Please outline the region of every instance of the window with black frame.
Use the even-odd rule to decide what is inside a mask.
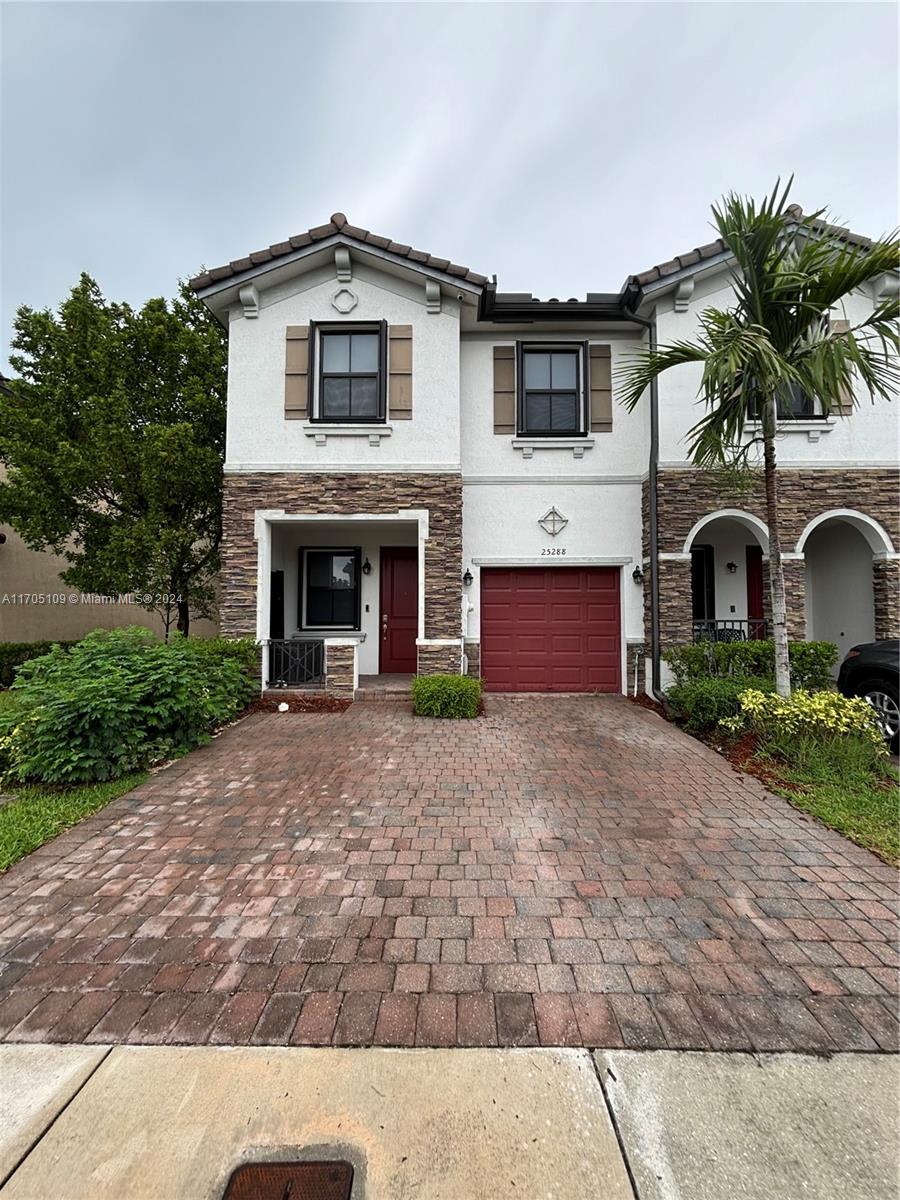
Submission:
[[[565,348],[531,348],[524,345],[521,349],[521,379],[519,434],[537,436],[578,435],[584,432],[583,422],[581,352],[579,347]]]
[[[815,398],[796,383],[791,383],[776,397],[776,416],[778,420],[783,421],[816,419],[824,415],[816,407]],[[757,420],[761,420],[761,407],[757,406],[753,415]]]
[[[303,625],[307,628],[334,627],[354,629],[359,627],[360,605],[359,577],[360,573],[360,549],[319,549],[302,551],[302,577],[304,586]]]
[[[343,421],[362,422],[384,420],[383,335],[377,327],[356,329],[321,330],[319,341],[319,393],[318,416],[320,420],[339,422]]]

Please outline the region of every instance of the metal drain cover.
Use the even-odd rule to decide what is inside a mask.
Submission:
[[[322,1161],[318,1162],[289,1162],[245,1164],[237,1168],[230,1177],[223,1200],[350,1200],[353,1177],[353,1167],[344,1161]]]

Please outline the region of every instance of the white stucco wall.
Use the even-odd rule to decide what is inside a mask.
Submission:
[[[833,520],[825,523],[813,531],[805,544],[807,638],[833,642],[838,648],[838,664],[853,645],[874,640],[874,612],[872,551],[862,534],[845,521]]]
[[[513,447],[514,436],[493,434],[493,353],[495,345],[513,345],[518,341],[593,343],[611,345],[613,376],[626,356],[640,344],[635,338],[617,333],[588,330],[558,332],[550,328],[487,334],[483,333],[463,334],[460,350],[460,371],[462,466],[464,478],[501,475],[525,480],[542,477],[634,476],[646,471],[649,433],[649,406],[641,404],[633,414],[613,403],[613,431],[606,433],[589,433],[585,440],[594,444],[585,448],[583,458],[575,459],[571,449],[535,449],[532,458],[524,459],[522,451]]]
[[[779,463],[786,466],[838,466],[890,464],[896,461],[900,424],[900,404],[879,400],[873,403],[865,392],[857,386],[858,407],[849,418],[835,417],[829,425],[812,431],[819,439],[813,442],[807,430],[783,423],[778,440],[777,452]],[[696,397],[702,371],[699,365],[690,364],[665,373],[660,379],[660,463],[665,464],[684,463],[687,459],[687,432],[706,410]],[[698,281],[688,311],[675,313],[671,297],[663,297],[657,308],[658,342],[662,345],[678,340],[695,340],[699,327],[699,315],[705,307],[727,308],[734,304],[734,295],[724,270],[714,277]],[[856,324],[872,311],[875,302],[869,291],[850,296],[833,316]]]
[[[478,639],[480,627],[480,568],[495,563],[512,563],[524,566],[561,567],[581,561],[598,565],[622,559],[622,626],[624,638],[642,638],[642,588],[633,582],[632,573],[641,558],[641,489],[639,484],[577,485],[563,480],[549,483],[463,484],[463,569],[469,568],[475,580],[467,593],[471,605],[466,624],[466,637]],[[565,528],[553,538],[537,523],[552,506],[569,519]]]
[[[440,314],[426,311],[424,287],[356,263],[350,284],[338,284],[333,268],[317,268],[304,276],[261,293],[258,318],[244,318],[240,306],[232,310],[229,328],[229,373],[226,469],[338,470],[348,466],[366,470],[427,466],[450,470],[459,468],[459,303],[445,296]],[[323,447],[304,432],[304,421],[284,419],[285,330],[287,326],[310,322],[384,321],[413,327],[413,419],[389,421],[393,432],[373,447],[366,436],[329,438]],[[351,289],[359,301],[345,318],[332,307],[332,298],[339,287]]]

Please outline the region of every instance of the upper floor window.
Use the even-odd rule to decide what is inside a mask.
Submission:
[[[582,352],[581,346],[553,347],[534,347],[520,344],[520,370],[516,373],[521,381],[519,401],[519,434],[533,436],[580,435],[585,432],[584,414]]]
[[[319,335],[319,358],[317,419],[329,422],[376,422],[385,420],[385,334],[382,326],[366,326],[321,328]]]
[[[817,412],[814,397],[802,389],[799,384],[794,383],[789,385],[787,392],[778,398],[776,408],[778,419],[785,420],[810,419],[822,415],[821,412]]]
[[[798,384],[794,383],[788,385],[787,389],[776,398],[776,416],[779,421],[806,420],[822,418],[824,414],[813,396],[807,392]],[[760,419],[760,411],[754,413],[755,419]]]

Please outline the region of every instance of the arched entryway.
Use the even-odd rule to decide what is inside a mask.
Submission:
[[[684,552],[690,554],[692,625],[694,639],[735,640],[762,638],[767,634],[767,598],[765,592],[763,560],[768,551],[768,530],[760,519],[746,512],[728,509],[709,514],[696,523],[687,538]]]
[[[811,521],[798,542],[797,551],[804,555],[806,580],[806,634],[808,639],[830,641],[838,647],[838,663],[853,645],[873,641],[876,635],[876,622],[873,567],[874,556],[892,554],[893,548],[888,536],[878,523],[864,514],[851,510],[832,510]]]

